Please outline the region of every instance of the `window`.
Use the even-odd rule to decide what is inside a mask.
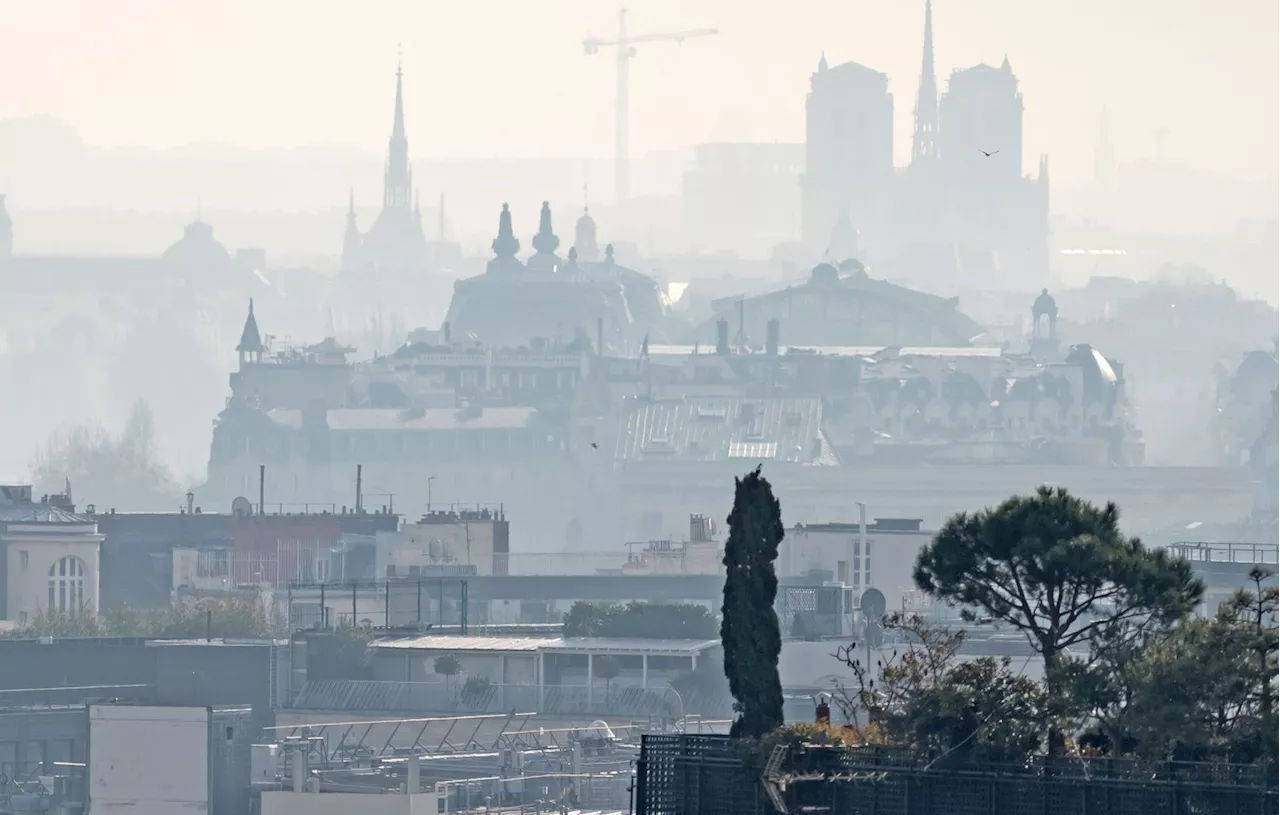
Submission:
[[[20,569],[25,572],[28,568],[29,564],[29,552],[26,550],[21,550],[19,554],[20,565]]]
[[[84,564],[78,557],[67,556],[60,559],[50,568],[48,582],[48,611],[76,615],[83,609],[85,600],[84,595]]]

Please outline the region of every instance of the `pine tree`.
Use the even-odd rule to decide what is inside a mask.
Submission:
[[[725,671],[738,715],[731,728],[731,735],[737,737],[760,737],[783,724],[783,699],[778,667],[781,644],[780,626],[774,608],[777,590],[777,579],[774,565],[784,533],[779,502],[774,497],[771,486],[757,469],[735,480],[735,501],[727,522],[730,530],[723,560],[726,570],[721,626]]]

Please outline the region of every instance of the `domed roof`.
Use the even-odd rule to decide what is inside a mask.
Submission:
[[[183,268],[208,269],[219,269],[230,266],[232,259],[227,249],[214,238],[212,227],[200,219],[184,227],[183,237],[164,251],[161,258],[170,265]]]
[[[823,284],[829,284],[838,282],[839,278],[839,270],[833,264],[824,262],[814,267],[811,273],[811,282]]]
[[[1048,315],[1056,316],[1058,310],[1055,299],[1049,294],[1046,287],[1035,300],[1032,308],[1033,316]]]

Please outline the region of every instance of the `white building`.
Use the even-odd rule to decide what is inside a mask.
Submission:
[[[802,577],[818,572],[830,572],[830,579],[853,587],[856,601],[867,588],[875,587],[884,593],[889,612],[900,608],[904,597],[915,589],[912,573],[918,552],[934,537],[934,532],[921,529],[922,521],[915,519],[887,519],[877,518],[863,530],[861,523],[798,524],[788,529],[780,546],[777,570],[779,577]]]
[[[403,577],[452,571],[486,576],[507,574],[509,570],[510,525],[501,509],[478,508],[429,512],[417,523],[408,523],[393,531],[379,531],[376,535],[376,574],[380,577]]]
[[[435,672],[436,659],[447,655],[458,659],[460,670],[455,681],[460,682],[471,676],[489,681],[509,698],[537,697],[514,691],[518,688],[539,693],[552,689],[583,688],[587,704],[606,697],[608,686],[664,690],[672,678],[696,669],[699,657],[721,646],[719,640],[657,639],[585,637],[496,637],[428,635],[415,637],[382,639],[371,643],[373,673],[377,680],[440,683],[451,681]],[[596,660],[607,656],[618,670],[607,680],[600,678]]]
[[[97,615],[99,607],[100,545],[104,538],[93,519],[75,514],[68,495],[47,496],[39,502],[32,501],[32,487],[25,486],[0,486],[0,611],[0,618],[22,626],[44,614]]]

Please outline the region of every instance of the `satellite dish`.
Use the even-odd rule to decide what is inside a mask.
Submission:
[[[875,588],[869,588],[861,595],[860,608],[865,618],[869,621],[878,621],[883,618],[887,609],[886,599],[882,592]]]
[[[241,517],[245,517],[252,514],[252,504],[247,498],[240,496],[234,499],[231,506],[231,511],[233,516]]]

